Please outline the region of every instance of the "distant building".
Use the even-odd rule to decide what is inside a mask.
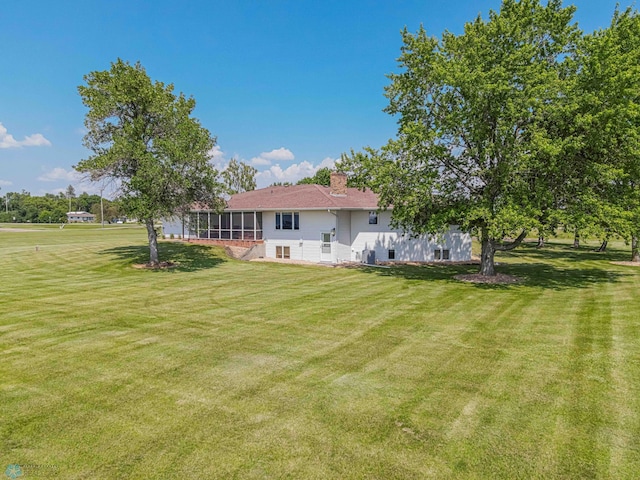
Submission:
[[[95,221],[95,215],[87,212],[80,211],[78,212],[69,212],[66,214],[67,216],[68,223],[89,223]]]

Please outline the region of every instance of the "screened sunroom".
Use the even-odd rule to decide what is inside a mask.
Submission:
[[[191,212],[188,219],[188,229],[190,238],[230,240],[262,240],[263,235],[262,212],[248,211],[216,213],[205,211]]]

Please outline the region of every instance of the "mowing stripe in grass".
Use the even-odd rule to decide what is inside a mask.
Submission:
[[[556,478],[561,477],[632,478],[638,470],[640,427],[640,320],[637,315],[640,271],[607,263],[621,255],[614,245],[609,257],[552,245],[544,251],[528,248],[500,257],[500,270],[523,276],[524,283],[508,286],[479,286],[452,281],[453,274],[472,272],[476,266],[395,267],[383,270],[338,269],[227,260],[220,249],[162,242],[160,254],[180,262],[179,268],[155,273],[130,267],[145,257],[143,230],[97,231],[66,229],[0,235],[1,280],[0,353],[0,401],[3,407],[0,429],[0,459],[8,463],[56,464],[67,478],[272,478]]]

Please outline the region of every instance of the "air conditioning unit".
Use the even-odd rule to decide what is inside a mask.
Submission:
[[[369,265],[375,265],[376,263],[376,259],[375,250],[363,250],[362,255],[362,262]]]

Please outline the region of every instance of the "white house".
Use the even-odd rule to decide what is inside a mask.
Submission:
[[[374,258],[379,261],[466,261],[471,259],[471,236],[453,227],[446,233],[436,236],[424,235],[416,238],[390,227],[391,211],[378,211],[378,196],[372,192],[347,187],[345,174],[331,173],[331,187],[312,185],[276,186],[233,195],[227,203],[227,208],[220,214],[204,209],[194,209],[184,222],[177,219],[163,222],[164,237],[181,236],[186,239],[204,239],[216,243],[247,246],[263,244],[265,257],[332,263],[370,261]]]
[[[95,215],[87,212],[81,211],[76,212],[69,212],[66,214],[67,216],[68,223],[87,223],[95,221]]]

